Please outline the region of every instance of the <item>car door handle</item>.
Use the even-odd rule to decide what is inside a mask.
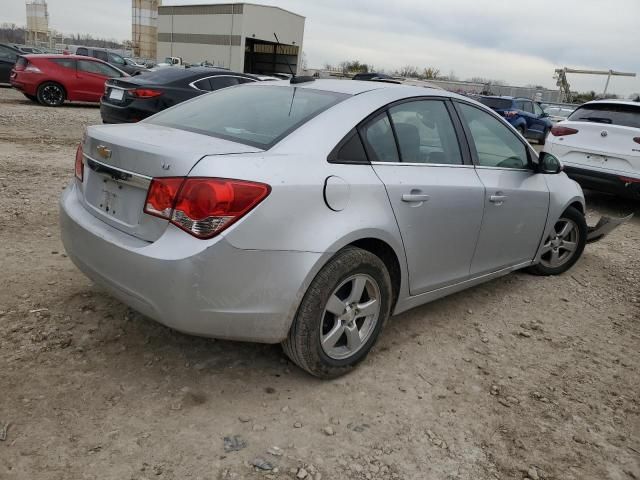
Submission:
[[[403,202],[424,202],[429,200],[430,196],[426,194],[403,194],[401,198]]]
[[[490,198],[490,202],[500,204],[498,203],[503,203],[507,198],[507,196],[505,195],[498,194],[494,195],[491,195]]]

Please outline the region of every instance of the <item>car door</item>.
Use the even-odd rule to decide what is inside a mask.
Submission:
[[[540,117],[543,113],[541,107],[537,107],[540,113],[536,113],[534,106],[534,102],[527,100],[523,102],[525,115],[527,122],[527,131],[533,134],[532,136],[541,136],[545,129],[545,121]]]
[[[16,62],[18,55],[18,53],[4,46],[0,45],[0,83],[10,83],[10,73]]]
[[[107,79],[121,76],[117,70],[110,66],[100,62],[92,60],[79,59],[77,62],[77,100],[84,101],[95,102],[99,101],[104,92],[104,86]]]
[[[484,188],[471,164],[468,149],[461,148],[459,142],[459,124],[457,129],[446,101],[435,99],[419,99],[392,105],[360,128],[373,169],[384,184],[399,227],[407,257],[410,293],[414,295],[444,287],[467,279],[481,224],[483,206]]]
[[[480,108],[466,103],[455,101],[456,106],[466,132],[477,173],[485,188],[484,211],[482,225],[470,272],[473,277],[531,261],[534,257],[545,226],[549,205],[549,191],[543,175],[535,173],[531,167],[529,147],[506,125],[499,118]]]

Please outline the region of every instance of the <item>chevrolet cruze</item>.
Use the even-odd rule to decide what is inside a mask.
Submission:
[[[180,104],[133,125],[89,126],[76,154],[75,177],[60,199],[62,239],[70,258],[87,275],[129,306],[172,328],[195,335],[258,342],[281,343],[288,357],[311,374],[326,378],[343,374],[362,361],[374,344],[389,316],[519,269],[542,275],[561,274],[579,260],[589,233],[584,217],[585,205],[581,188],[561,172],[561,165],[553,155],[538,156],[515,130],[494,111],[468,98],[439,90],[372,82],[295,78],[289,81],[257,83],[226,88]]]

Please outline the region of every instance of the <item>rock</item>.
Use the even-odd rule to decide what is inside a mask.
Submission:
[[[293,425],[294,428],[302,428],[302,423],[300,422],[295,422]]]
[[[331,417],[330,420],[329,420],[332,425],[340,425],[340,419],[336,417]]]
[[[244,449],[247,445],[246,441],[243,440],[241,436],[237,435],[233,435],[235,436],[224,437],[223,441],[224,443],[224,451],[228,453],[230,452],[237,451]]]
[[[286,406],[285,404],[285,406],[281,408],[281,412],[283,413],[287,413],[289,410],[289,406]]]
[[[254,424],[252,428],[252,430],[257,432],[258,431],[265,431],[266,429],[266,427],[264,425]]]
[[[481,340],[484,343],[488,343],[489,340],[488,337],[482,337]]]
[[[519,404],[519,400],[516,397],[512,396],[508,396],[504,399],[511,404]]]
[[[247,422],[251,421],[251,417],[243,415],[242,415],[238,417],[238,420],[243,423],[249,423]]]
[[[399,386],[398,389],[402,392],[407,392],[407,391],[406,387],[402,386]]]
[[[499,397],[498,400],[499,403],[504,406],[510,408],[511,406],[511,404],[505,399],[501,397]]]
[[[462,360],[467,363],[470,363],[471,361],[471,359],[467,357],[462,357]]]
[[[533,466],[529,468],[527,472],[528,477],[532,480],[539,480],[540,477],[539,477],[537,469]]]
[[[323,428],[323,433],[328,436],[332,436],[335,435],[335,431],[334,430],[331,426],[328,426]]]
[[[468,309],[467,312],[469,314],[473,314],[473,310],[472,309]]]
[[[274,456],[281,456],[284,454],[283,453],[282,449],[277,446],[273,446],[268,449],[267,448],[267,453]]]
[[[307,471],[303,468],[301,468],[297,471],[296,478],[301,480],[303,479],[306,479],[309,475]]]
[[[518,333],[521,336],[527,338],[531,337],[531,333],[523,330]]]
[[[500,391],[498,386],[496,385],[492,385],[491,387],[490,394],[495,396],[498,395],[499,395]]]
[[[268,471],[273,470],[274,468],[272,464],[263,458],[262,457],[258,457],[254,459],[253,459],[251,463],[253,466],[261,470]]]
[[[581,444],[585,444],[588,442],[584,438],[578,435],[573,435],[573,437],[572,437],[575,442]]]

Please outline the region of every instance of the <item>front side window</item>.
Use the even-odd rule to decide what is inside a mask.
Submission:
[[[536,103],[533,103],[534,113],[538,116],[540,116],[544,114],[544,112],[542,108]]]
[[[87,60],[78,60],[77,69],[84,72],[95,74],[103,76],[110,78],[116,78],[122,76],[117,70],[110,66],[99,62]]]
[[[363,128],[363,136],[369,148],[370,156],[371,161],[384,162],[399,162],[399,158],[392,128],[386,111],[374,119]]]
[[[477,155],[479,166],[506,168],[524,169],[528,168],[528,157],[526,147],[507,126],[491,115],[475,107],[465,104],[459,103],[458,106],[464,121],[468,126]]]
[[[76,55],[88,56],[88,52],[87,48],[81,47],[76,49]]]
[[[333,92],[315,90],[307,87],[283,86],[247,85],[223,89],[197,98],[156,114],[148,123],[205,134],[263,148],[268,148],[317,115],[350,96],[349,95]]]
[[[120,56],[116,54],[110,53],[108,54],[109,58],[109,62],[113,64],[120,65],[125,65],[126,63],[124,59]]]
[[[107,52],[98,50],[94,52],[94,57],[106,62],[108,61],[108,57]]]
[[[445,104],[441,101],[428,100],[403,103],[390,108],[389,113],[391,117],[396,135],[400,152],[401,161],[411,163],[454,164],[463,164],[462,157],[454,127]]]
[[[513,103],[513,107],[517,110],[525,111],[524,110],[524,102],[522,101],[514,101]]]
[[[532,102],[528,101],[524,101],[523,103],[524,107],[523,110],[528,113],[534,113]]]
[[[75,69],[75,60],[71,59],[61,58],[57,58],[55,59],[51,59],[52,62],[62,67],[71,69]]]

